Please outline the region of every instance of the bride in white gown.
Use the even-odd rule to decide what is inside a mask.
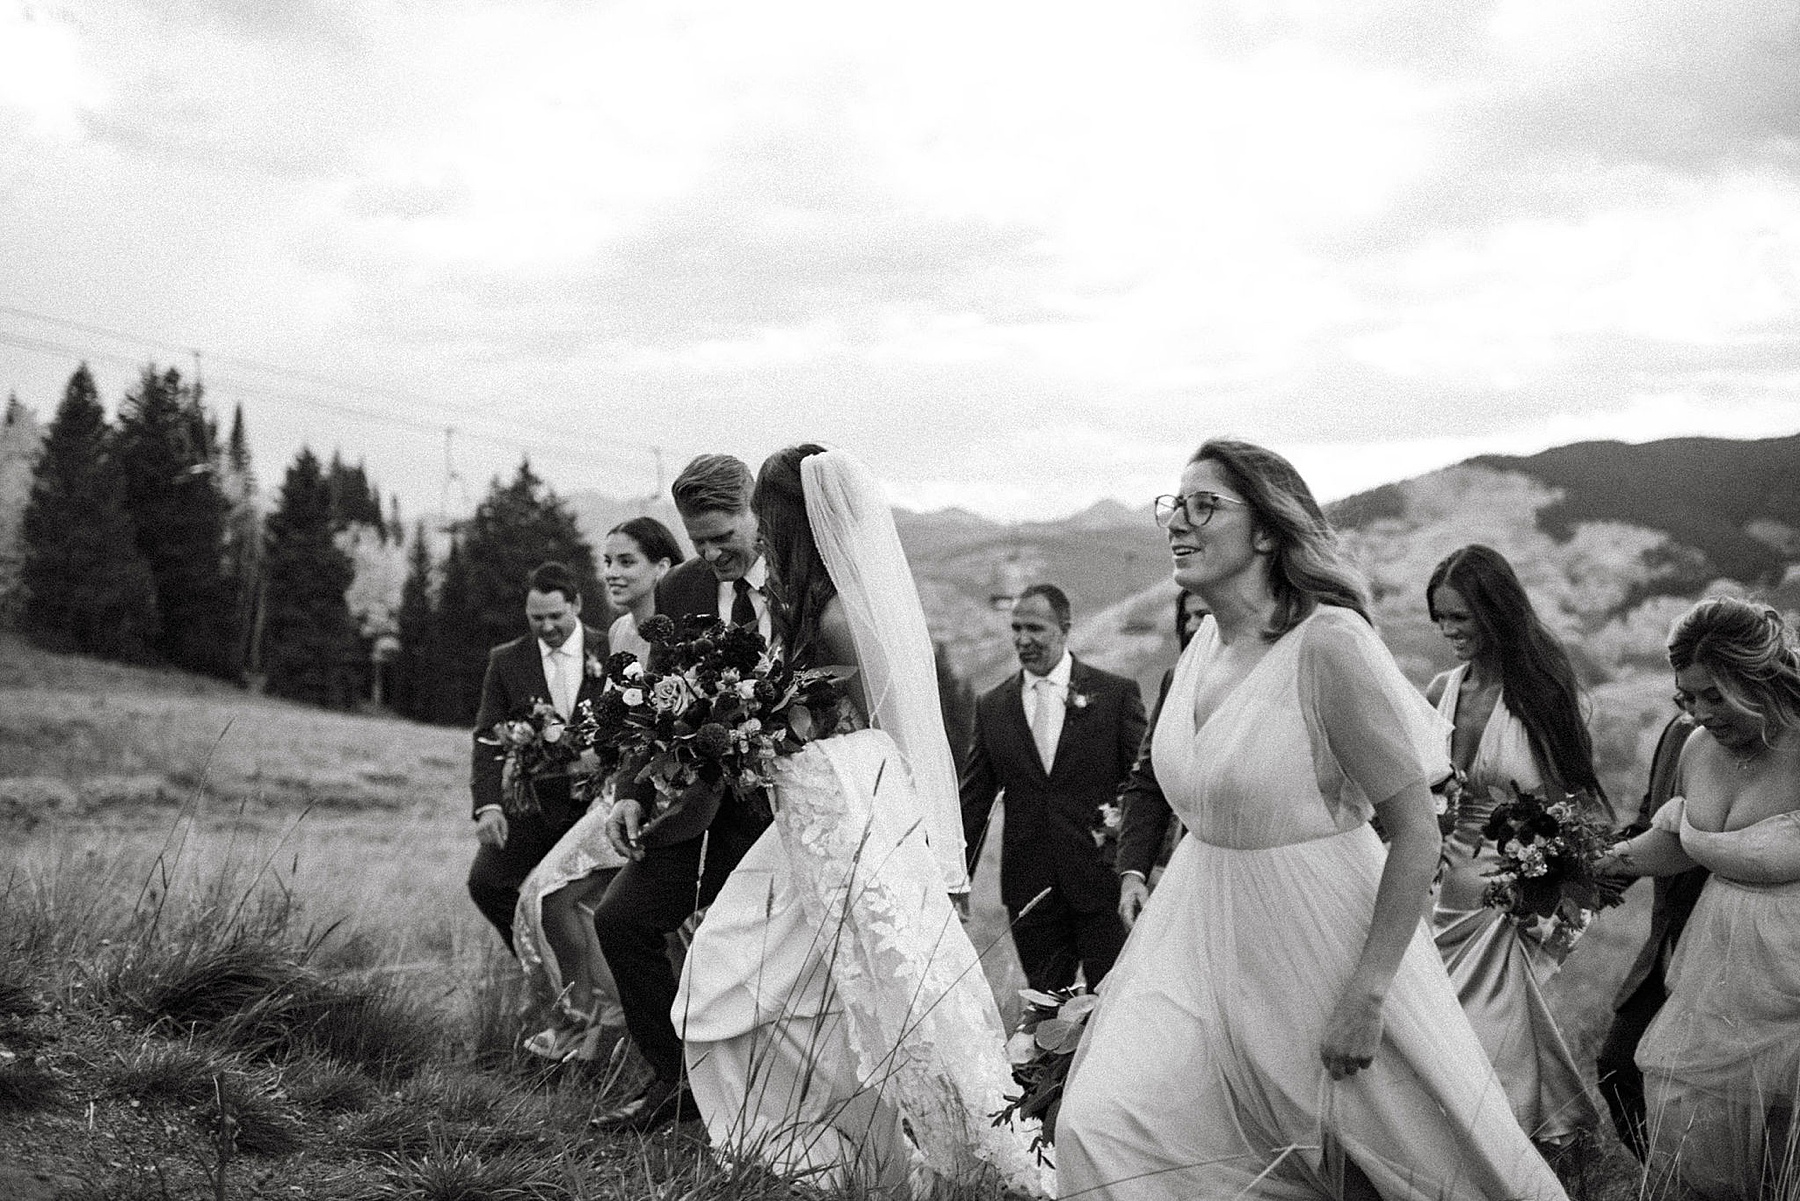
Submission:
[[[728,879],[694,938],[672,1014],[685,1043],[689,1081],[715,1149],[830,1188],[859,1188],[869,1196],[904,1198],[918,1188],[993,1182],[1014,1190],[1041,1192],[1041,1178],[1019,1131],[990,1124],[1011,1084],[999,1011],[949,895],[967,890],[955,769],[939,712],[933,654],[911,574],[879,486],[865,466],[843,452],[802,445],[774,455],[764,464],[753,499],[770,566],[779,640],[796,664],[855,666],[852,704],[865,728],[817,741],[777,762],[772,824]]]

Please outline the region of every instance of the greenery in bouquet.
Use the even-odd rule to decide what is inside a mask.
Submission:
[[[534,700],[522,715],[496,723],[479,742],[496,748],[496,756],[502,760],[501,792],[503,809],[510,817],[540,812],[536,785],[545,779],[570,776],[585,747],[581,729],[591,721],[585,700],[573,722],[564,719],[548,700]]]
[[[1611,822],[1603,818],[1604,809],[1591,794],[1580,792],[1551,800],[1544,790],[1525,790],[1512,781],[1509,792],[1493,789],[1493,807],[1482,828],[1482,836],[1495,844],[1500,863],[1490,872],[1483,902],[1521,925],[1525,932],[1559,960],[1566,956],[1598,911],[1622,903],[1624,881],[1601,874],[1596,867],[1618,838]]]
[[[715,618],[691,617],[679,624],[662,614],[645,620],[638,633],[657,648],[655,671],[628,651],[612,655],[607,661],[604,686],[582,735],[600,756],[602,773],[652,783],[658,795],[652,817],[680,800],[728,791],[766,816],[774,761],[838,730],[847,668],[796,669],[770,648],[754,627],[729,625]]]
[[[1023,1119],[1042,1123],[1030,1146],[1041,1162],[1049,1162],[1044,1149],[1054,1145],[1055,1127],[1067,1075],[1088,1018],[1097,1004],[1097,997],[1079,988],[1068,988],[1047,992],[1030,989],[1020,990],[1019,995],[1025,1003],[1019,1022],[1007,1044],[1007,1054],[1020,1094],[1006,1096],[1007,1105],[993,1115],[995,1124]]]

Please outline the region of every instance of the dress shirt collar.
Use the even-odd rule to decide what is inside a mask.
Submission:
[[[1070,684],[1073,660],[1072,653],[1065,649],[1064,655],[1047,676],[1039,677],[1027,670],[1023,671],[1026,689],[1032,688],[1039,679],[1046,680],[1053,687],[1066,692]]]
[[[573,661],[578,664],[583,663],[584,639],[583,625],[579,621],[570,636],[558,648],[552,648],[541,639],[537,639],[541,657],[545,662],[547,668],[551,654],[556,651],[568,651],[573,657]]]

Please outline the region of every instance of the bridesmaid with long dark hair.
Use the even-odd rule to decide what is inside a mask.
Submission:
[[[1519,1124],[1542,1145],[1558,1146],[1595,1124],[1599,1115],[1541,990],[1559,968],[1561,960],[1481,900],[1497,857],[1480,839],[1480,816],[1493,788],[1549,789],[1555,795],[1580,791],[1602,798],[1572,662],[1564,648],[1538,617],[1513,568],[1498,551],[1469,544],[1440,561],[1427,584],[1427,610],[1461,663],[1429,684],[1427,696],[1453,725],[1449,752],[1465,795],[1476,803],[1463,806],[1465,820],[1446,842],[1446,867],[1432,916],[1435,939],[1463,1008],[1494,1065]]]

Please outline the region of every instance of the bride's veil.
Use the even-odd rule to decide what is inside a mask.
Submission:
[[[859,659],[873,724],[891,737],[908,765],[922,806],[925,833],[949,892],[964,892],[968,887],[957,774],[941,713],[933,648],[911,571],[880,484],[864,463],[844,451],[830,450],[803,458],[800,467],[807,514],[817,549],[842,602]]]

